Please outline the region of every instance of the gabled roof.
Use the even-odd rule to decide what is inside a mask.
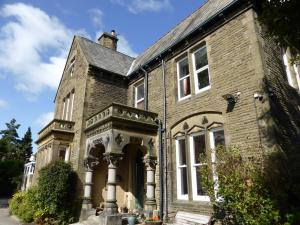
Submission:
[[[165,35],[136,58],[131,67],[130,71],[128,71],[128,75],[139,69],[140,66],[146,64],[154,59],[159,56],[177,43],[181,41],[194,31],[200,27],[211,19],[215,16],[220,14],[224,10],[240,0],[208,0],[205,4],[181,22]]]
[[[113,73],[126,76],[129,70],[134,59],[134,58],[101,45],[85,38],[78,36],[74,37],[78,42],[88,63],[93,66],[100,68]]]

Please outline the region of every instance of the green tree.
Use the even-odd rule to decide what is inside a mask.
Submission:
[[[300,0],[260,0],[258,5],[260,13],[259,12],[260,17],[260,21],[266,25],[268,29],[269,34],[282,46],[286,47],[290,47],[299,60],[300,48],[300,15],[299,11],[300,7]]]
[[[13,119],[8,123],[6,123],[6,127],[8,128],[0,131],[0,135],[2,135],[0,146],[1,159],[3,160],[8,159],[16,159],[17,155],[18,157],[19,147],[19,136],[17,131],[20,126],[20,124],[17,124],[15,119]]]
[[[28,162],[29,159],[32,154],[32,137],[31,128],[29,127],[20,142],[19,151],[20,156],[19,157],[24,159],[24,161]]]

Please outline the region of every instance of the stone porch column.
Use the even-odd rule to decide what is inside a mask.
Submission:
[[[91,209],[92,207],[91,196],[92,186],[92,182],[93,170],[89,169],[86,169],[85,174],[85,178],[84,193],[84,197],[82,207],[84,209]]]
[[[82,205],[82,209],[90,209],[92,208],[91,195],[92,191],[92,187],[93,183],[92,184],[93,171],[93,167],[99,164],[99,161],[93,157],[89,157],[84,160],[85,174],[84,194],[84,197]]]
[[[156,157],[150,156],[145,156],[144,161],[146,167],[147,177],[147,183],[146,181],[147,188],[145,206],[145,210],[150,211],[152,211],[156,209],[157,207],[155,196],[155,169],[157,162]]]
[[[118,212],[118,208],[116,196],[117,173],[117,165],[118,161],[122,159],[121,154],[117,154],[107,153],[106,155],[105,153],[105,158],[107,161],[109,165],[108,166],[108,172],[107,191],[107,197],[106,201],[104,205],[104,212],[106,212],[106,215],[110,215],[117,214]]]

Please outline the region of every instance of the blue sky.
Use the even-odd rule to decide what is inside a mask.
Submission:
[[[38,131],[52,119],[54,107],[53,101],[72,39],[75,34],[94,40],[104,31],[115,29],[119,36],[118,50],[127,54],[135,56],[141,53],[183,19],[189,15],[203,4],[203,0],[80,0],[30,0],[21,2],[12,0],[0,0],[0,130],[5,129],[5,123],[14,118],[21,124],[18,135],[22,136],[29,126],[33,129],[33,139],[36,140]]]

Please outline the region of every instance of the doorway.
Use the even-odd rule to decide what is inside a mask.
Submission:
[[[143,161],[143,154],[141,150],[138,150],[138,151],[135,158],[134,166],[134,170],[133,172],[134,176],[133,183],[135,199],[135,208],[138,209],[142,209],[144,206],[144,200],[145,174],[145,167]]]

